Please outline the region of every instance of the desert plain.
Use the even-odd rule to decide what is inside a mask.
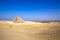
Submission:
[[[0,40],[60,40],[60,22],[51,22],[47,23],[35,22],[26,21],[23,23],[14,23],[11,21],[0,21]]]

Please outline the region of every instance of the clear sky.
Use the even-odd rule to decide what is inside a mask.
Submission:
[[[60,20],[60,0],[0,0],[0,19],[11,19],[17,16],[19,16],[24,19],[27,20]]]

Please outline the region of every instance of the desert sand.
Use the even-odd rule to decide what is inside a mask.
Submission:
[[[26,21],[23,23],[14,23],[11,21],[0,21],[0,40],[60,40],[60,22],[56,22],[44,23],[36,22]]]

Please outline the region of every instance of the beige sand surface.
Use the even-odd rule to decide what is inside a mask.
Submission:
[[[0,21],[0,40],[60,40],[60,22],[53,22],[47,23],[43,23],[29,22],[19,23],[15,23],[7,21],[8,22],[4,21]]]

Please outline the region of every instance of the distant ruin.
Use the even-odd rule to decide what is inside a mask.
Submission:
[[[15,19],[13,19],[14,24],[15,23],[23,23],[25,21],[23,19],[18,16],[17,15]]]

